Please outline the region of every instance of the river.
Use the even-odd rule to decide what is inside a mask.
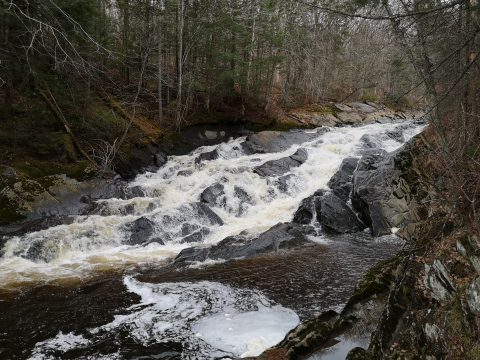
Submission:
[[[200,147],[186,155],[169,157],[168,162],[156,172],[139,175],[128,185],[135,196],[97,201],[88,214],[76,217],[64,224],[6,239],[0,259],[0,357],[12,358],[51,359],[61,358],[110,359],[136,358],[181,359],[206,359],[254,356],[278,342],[301,321],[328,309],[341,309],[364,272],[378,261],[391,257],[403,244],[393,235],[373,239],[367,231],[349,235],[331,236],[324,234],[318,224],[312,223],[316,231],[310,238],[311,244],[294,249],[226,262],[209,259],[180,268],[172,266],[172,259],[184,249],[194,246],[211,246],[228,237],[240,234],[250,239],[279,223],[290,222],[302,199],[325,187],[345,157],[360,157],[365,147],[365,135],[379,148],[392,152],[422,129],[406,119],[391,123],[297,131],[295,143],[274,152],[249,153],[243,146],[245,138],[241,137],[216,145]],[[277,176],[263,176],[257,169],[263,164],[290,156],[301,149],[308,155],[304,162]],[[133,230],[139,219],[151,225],[147,238],[137,239]],[[220,185],[222,189],[212,202],[199,202],[206,188]],[[401,133],[401,140],[389,135],[396,131]],[[203,155],[215,152],[213,158]]]

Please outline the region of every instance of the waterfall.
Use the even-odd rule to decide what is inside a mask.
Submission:
[[[100,271],[134,265],[165,264],[182,250],[193,245],[210,246],[229,236],[241,233],[252,236],[268,229],[279,222],[290,221],[300,202],[317,190],[325,187],[345,157],[359,157],[366,147],[373,146],[392,152],[421,130],[421,126],[406,120],[383,124],[373,124],[357,127],[323,128],[291,132],[294,140],[269,151],[255,151],[245,146],[245,137],[234,139],[219,145],[201,147],[184,156],[170,156],[166,165],[156,172],[139,175],[128,185],[135,197],[124,199],[113,198],[97,201],[90,214],[75,217],[73,222],[6,239],[0,258],[0,288],[13,284],[63,278],[81,278]]]

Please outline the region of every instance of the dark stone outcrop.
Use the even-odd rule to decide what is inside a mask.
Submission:
[[[357,210],[362,221],[370,226],[374,235],[378,236],[391,233],[391,228],[400,227],[415,217],[415,207],[412,201],[411,192],[408,183],[404,178],[402,171],[411,161],[409,154],[409,144],[396,152],[388,154],[383,151],[372,151],[365,154],[360,161],[354,174],[353,179],[352,205]]]
[[[303,245],[310,241],[305,237],[304,232],[299,226],[292,224],[284,223],[280,223],[253,239],[248,239],[242,235],[227,237],[216,245],[206,248],[189,248],[181,251],[175,260],[175,264],[179,265],[204,261],[207,259],[218,260],[226,260],[238,258],[250,257],[269,252],[276,251],[280,249]]]
[[[289,191],[289,180],[295,177],[291,174],[287,174],[278,178],[276,181],[276,183],[280,191],[286,193]]]
[[[128,180],[134,179],[136,175],[147,172],[156,172],[160,167],[164,166],[168,159],[166,154],[164,152],[160,151],[158,147],[151,144],[145,145],[136,144],[139,146],[137,146],[130,149],[121,156],[115,159],[114,167],[116,172],[121,175],[123,179]]]
[[[324,231],[329,232],[342,234],[343,233],[351,233],[360,231],[366,228],[366,227],[357,217],[351,208],[341,199],[332,193],[328,193],[316,199],[315,205],[318,222],[321,224]]]
[[[360,138],[360,142],[362,143],[364,149],[376,149],[380,147],[380,143],[376,138],[371,135],[367,134],[365,134]]]
[[[143,244],[149,242],[150,237],[153,235],[155,230],[154,223],[150,220],[144,217],[140,217],[140,218],[131,223],[126,225],[126,228],[130,231],[130,235],[125,244],[132,245],[136,245]]]
[[[193,205],[193,210],[197,216],[204,219],[208,219],[209,223],[212,225],[223,225],[223,222],[221,218],[212,210],[204,203],[200,202],[199,202],[191,204]]]
[[[314,204],[315,196],[310,196],[310,197],[303,199],[299,207],[296,211],[293,218],[293,222],[299,224],[310,224],[314,217],[315,213],[315,208]]]
[[[220,205],[220,200],[219,198],[224,195],[225,195],[224,189],[224,185],[220,183],[217,183],[207,188],[201,193],[200,198],[201,202],[209,204],[211,206]]]
[[[202,153],[198,156],[195,159],[195,164],[200,164],[205,161],[209,161],[214,160],[219,158],[219,155],[217,150],[215,149],[209,152]]]
[[[293,223],[302,224],[310,224],[315,217],[325,232],[333,233],[337,234],[358,232],[366,228],[366,225],[361,222],[351,208],[341,199],[331,192],[327,192],[326,190],[320,189],[311,196],[303,200],[294,215]]]
[[[244,189],[240,187],[235,185],[234,188],[234,193],[236,197],[240,199],[242,203],[247,203],[251,204],[253,203],[253,199],[252,198]]]
[[[291,169],[299,166],[305,162],[308,157],[308,153],[303,149],[299,149],[291,156],[275,160],[268,161],[260,166],[255,168],[254,172],[261,176],[266,177],[282,175],[289,171]]]
[[[326,127],[322,129],[319,129],[317,133],[310,133],[300,130],[291,130],[286,132],[274,131],[264,131],[248,136],[246,140],[241,144],[242,148],[246,154],[264,153],[268,153],[285,151],[293,145],[300,144],[313,139],[326,132],[329,131]]]
[[[355,158],[347,158],[342,161],[339,169],[328,182],[327,186],[331,189],[333,193],[341,199],[346,202],[350,199],[350,195],[352,188],[352,184],[353,174],[357,166],[359,159]]]

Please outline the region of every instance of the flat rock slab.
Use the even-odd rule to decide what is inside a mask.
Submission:
[[[306,237],[302,228],[298,225],[286,223],[280,223],[253,239],[248,239],[242,235],[227,237],[216,245],[206,248],[194,247],[183,250],[175,259],[175,264],[179,265],[183,265],[196,262],[201,262],[207,259],[216,260],[225,260],[251,257],[265,253],[302,245],[310,242]]]
[[[285,151],[293,145],[297,145],[314,139],[320,135],[328,131],[326,127],[325,129],[321,129],[315,133],[307,132],[300,130],[291,130],[286,132],[274,131],[264,131],[248,136],[246,140],[241,145],[245,153],[249,154],[262,153],[272,153]]]
[[[303,149],[298,149],[293,155],[279,159],[275,160],[268,161],[260,166],[255,168],[254,172],[259,175],[265,177],[277,176],[285,174],[293,168],[297,167],[303,164],[308,158],[308,153]]]

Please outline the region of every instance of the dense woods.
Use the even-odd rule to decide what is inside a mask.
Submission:
[[[6,152],[6,162],[18,158],[23,143],[30,138],[34,155],[66,154],[75,160],[77,155],[105,169],[125,141],[139,129],[151,139],[160,137],[163,128],[177,128],[200,121],[214,121],[218,115],[234,120],[255,116],[278,118],[282,109],[308,104],[362,100],[380,101],[395,106],[424,107],[431,117],[439,136],[441,155],[439,159],[449,170],[466,207],[476,208],[475,200],[467,194],[476,193],[479,185],[478,170],[478,41],[478,2],[474,0],[435,1],[431,0],[371,1],[245,0],[192,1],[188,0],[50,0],[46,1],[2,0],[0,9],[2,42],[0,57],[0,76],[2,103],[2,142],[13,144]],[[32,126],[36,129],[32,140]]]

